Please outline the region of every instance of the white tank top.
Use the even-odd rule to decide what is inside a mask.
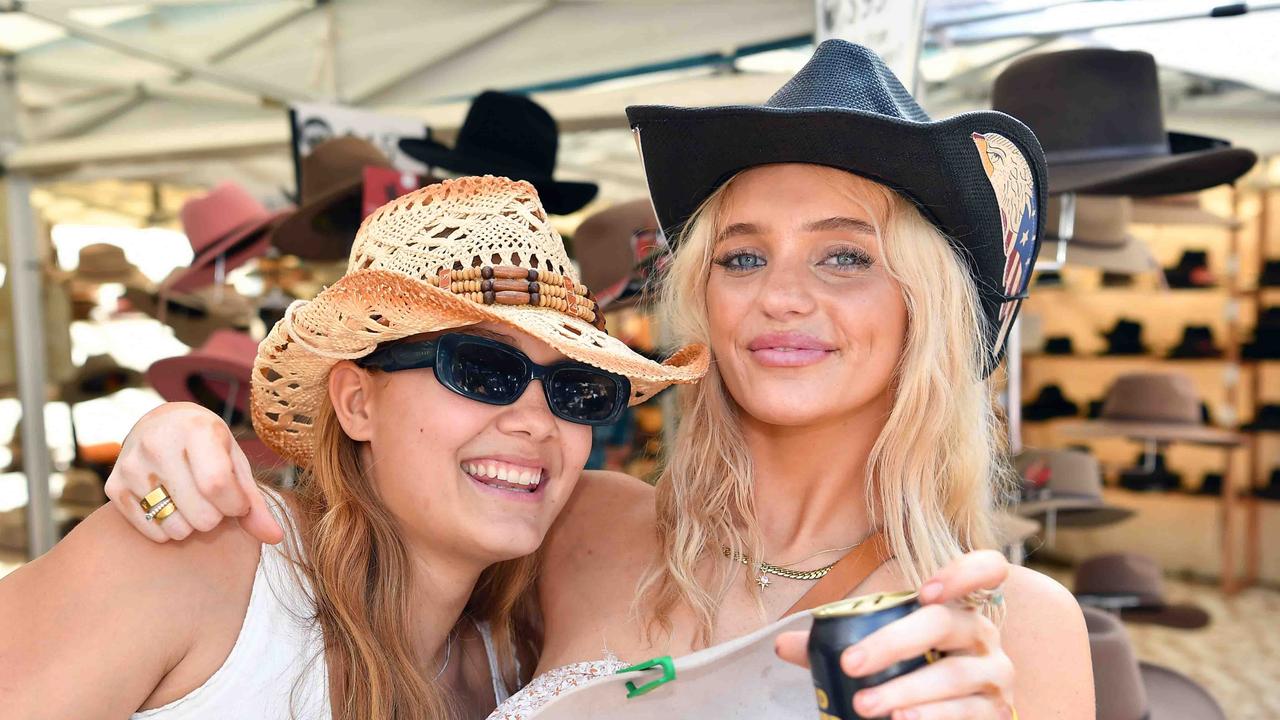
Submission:
[[[245,617],[235,644],[220,668],[203,684],[185,696],[163,706],[133,714],[132,719],[163,720],[224,720],[228,718],[254,718],[262,720],[317,720],[331,718],[322,633],[313,619],[315,605],[305,580],[291,568],[282,546],[263,545]],[[476,623],[485,643],[497,705],[509,696],[498,667],[488,623]],[[269,498],[269,505],[284,506],[277,496]]]

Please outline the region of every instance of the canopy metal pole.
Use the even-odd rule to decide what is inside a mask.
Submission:
[[[23,462],[28,488],[27,523],[29,558],[34,559],[50,549],[55,541],[49,483],[50,460],[45,435],[44,408],[46,400],[46,363],[41,261],[35,246],[36,233],[34,211],[30,203],[31,179],[24,175],[11,175],[6,179],[8,204],[9,258],[8,276],[12,300],[15,362],[22,413]]]

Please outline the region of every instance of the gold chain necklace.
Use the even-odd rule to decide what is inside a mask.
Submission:
[[[803,571],[790,570],[784,567],[773,565],[766,562],[752,563],[747,556],[734,552],[729,547],[722,547],[724,556],[748,566],[754,566],[760,574],[755,581],[763,590],[770,586],[769,574],[788,579],[806,581],[816,581],[827,575],[832,568],[840,561],[838,560],[827,565],[813,570]]]

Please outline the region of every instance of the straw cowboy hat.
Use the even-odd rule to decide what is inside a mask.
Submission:
[[[557,215],[572,213],[582,208],[596,196],[599,187],[594,183],[557,180],[553,178],[557,158],[559,131],[554,119],[544,107],[524,96],[485,90],[474,99],[460,128],[453,149],[431,139],[407,138],[400,140],[399,146],[402,151],[428,165],[467,175],[496,175],[529,182],[535,187],[546,212]]]
[[[1087,48],[1031,55],[1014,61],[994,80],[992,106],[1027,123],[1042,143],[1049,168],[1050,193],[1076,192],[1105,195],[1162,195],[1192,192],[1231,182],[1252,168],[1258,157],[1250,150],[1233,148],[1224,140],[1180,133],[1165,133],[1155,59],[1149,53],[1101,48]]]
[[[840,39],[821,42],[809,62],[762,105],[685,108],[665,106],[631,106],[626,112],[638,142],[655,211],[670,242],[678,244],[683,226],[711,194],[741,170],[772,163],[807,163],[837,168],[889,186],[915,205],[926,219],[947,235],[962,264],[972,276],[987,323],[988,374],[1000,362],[1007,333],[1020,308],[1043,237],[1043,215],[1049,182],[1040,144],[1024,124],[1003,112],[974,111],[943,120],[932,120],[873,51]]]
[[[1078,450],[1025,450],[1014,457],[1014,465],[1022,480],[1023,486],[1020,502],[1012,509],[1023,517],[1042,517],[1051,511],[1056,511],[1056,524],[1063,527],[1095,527],[1112,524],[1128,518],[1134,514],[1131,509],[1110,505],[1102,496],[1102,473],[1100,464],[1092,454]]]
[[[195,255],[188,267],[166,279],[166,289],[176,292],[188,292],[214,282],[218,259],[223,258],[223,271],[229,271],[266,252],[268,248],[268,230],[287,215],[286,211],[272,213],[240,186],[226,181],[205,195],[186,201],[181,210],[182,226]]]
[[[1147,245],[1133,236],[1129,231],[1132,214],[1132,202],[1128,197],[1080,196],[1076,201],[1073,232],[1067,244],[1066,259],[1068,263],[1098,268],[1110,272],[1133,274],[1156,270],[1159,266]],[[1049,201],[1046,222],[1047,239],[1060,240],[1058,234],[1061,206],[1060,196],[1053,196]]]
[[[1238,445],[1242,437],[1234,432],[1206,425],[1203,420],[1203,411],[1193,381],[1185,375],[1158,373],[1133,373],[1117,378],[1108,391],[1098,420],[1063,424],[1061,430],[1065,433],[1079,437],[1125,437],[1135,439],[1168,442],[1172,441],[1224,446]]]
[[[1109,613],[1091,607],[1082,607],[1090,644],[1095,688],[1097,720],[1225,720],[1225,712],[1204,688],[1186,676],[1167,668],[1138,660],[1121,621]]]
[[[1121,619],[1127,622],[1153,624],[1182,629],[1195,629],[1205,627],[1209,622],[1209,615],[1203,608],[1190,604],[1169,604],[1165,598],[1162,571],[1153,558],[1136,553],[1110,553],[1092,557],[1081,562],[1075,573],[1074,592],[1082,604],[1119,612]]]
[[[313,450],[313,421],[326,398],[325,378],[337,360],[363,358],[383,343],[413,335],[486,322],[497,322],[530,334],[569,357],[627,377],[633,389],[632,405],[643,401],[673,383],[692,383],[706,372],[710,354],[704,346],[686,346],[662,364],[644,358],[604,331],[603,316],[566,255],[562,240],[549,223],[532,184],[487,176],[445,181],[408,194],[384,206],[365,220],[356,236],[346,274],[310,301],[296,301],[260,345],[252,376],[252,420],[260,438],[286,459],[307,466]]]

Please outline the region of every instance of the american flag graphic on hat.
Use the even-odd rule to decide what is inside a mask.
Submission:
[[[1004,342],[1027,284],[1036,252],[1037,211],[1034,178],[1030,165],[1023,154],[1011,140],[996,133],[973,133],[972,137],[983,157],[983,165],[996,196],[1000,211],[1004,253],[1006,260],[1003,276],[1003,293],[1008,300],[1002,305],[999,316],[1000,327],[995,346],[1000,347]]]

